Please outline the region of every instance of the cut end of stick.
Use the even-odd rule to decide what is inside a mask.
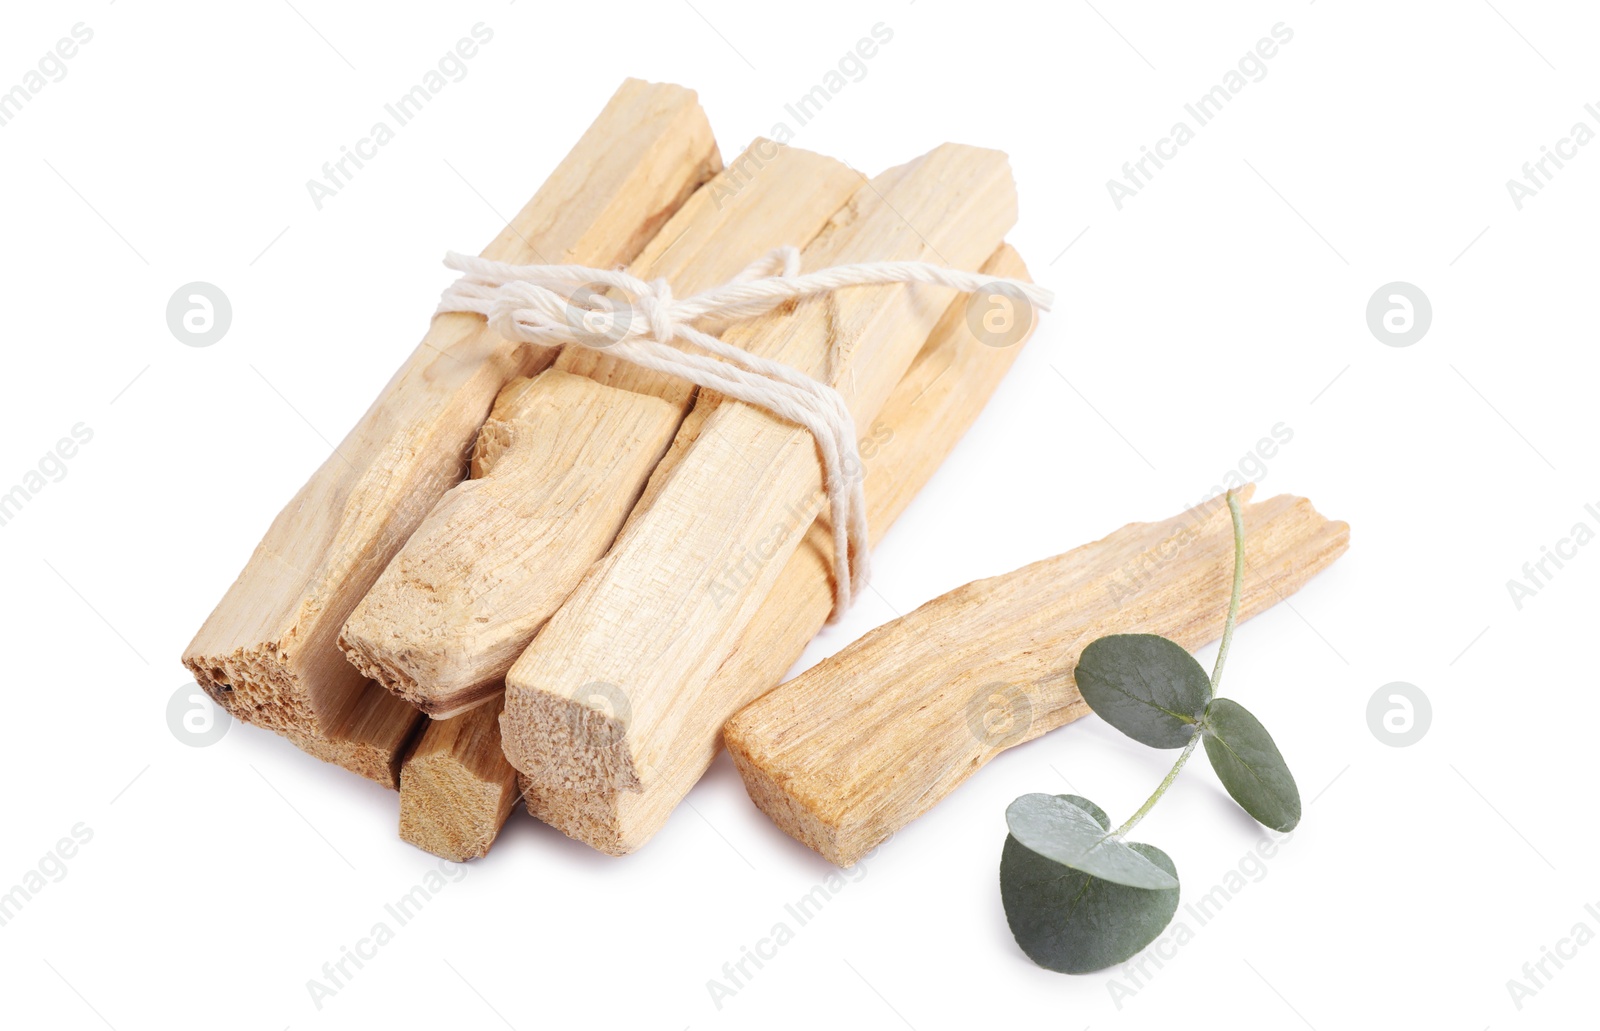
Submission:
[[[329,721],[327,730],[319,735],[293,729],[282,732],[294,743],[309,754],[349,770],[391,789],[398,788],[402,759],[425,721],[419,710],[370,681],[348,708]]]
[[[405,763],[400,773],[400,838],[439,857],[461,862],[487,855],[517,798],[514,777],[508,785],[484,781],[452,755],[433,755]]]
[[[392,693],[422,708],[426,699],[419,696],[416,680],[404,668],[384,662],[381,655],[374,655],[360,633],[360,627],[353,616],[339,637],[338,646],[349,662],[364,676],[376,682]]]
[[[240,649],[226,655],[186,654],[182,660],[202,689],[233,718],[284,734],[314,732],[319,728],[308,698],[285,663],[277,647],[269,643]]]
[[[456,718],[428,723],[400,772],[400,834],[402,839],[431,853],[458,862],[483,856],[488,852],[517,800],[517,774],[501,754],[498,726],[499,704],[488,704]]]
[[[644,843],[628,838],[621,807],[623,800],[617,792],[609,790],[566,790],[543,787],[524,775],[518,775],[518,784],[529,813],[558,831],[604,854],[619,857],[630,854]]]
[[[394,638],[393,628],[363,602],[341,633],[337,645],[344,656],[360,673],[400,699],[436,720],[449,718],[482,705],[501,689],[502,683],[498,676],[450,677],[456,669],[439,669],[439,663],[429,662],[434,653],[428,649],[403,646],[386,648],[377,643]],[[429,670],[433,675],[422,679]]]
[[[628,738],[626,716],[616,710],[627,707],[626,693],[610,684],[591,683],[568,697],[536,689],[509,692],[500,722],[503,746],[507,760],[535,784],[575,792],[610,790],[639,791],[641,783]]]
[[[770,771],[772,767],[752,757],[751,748],[758,742],[746,739],[739,731],[736,717],[725,729],[725,744],[752,802],[782,830],[840,868],[850,867],[893,834],[892,830],[873,839],[870,835],[854,834],[821,818],[807,806],[800,796],[786,789]]]

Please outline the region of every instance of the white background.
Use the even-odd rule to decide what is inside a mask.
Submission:
[[[741,3],[576,4],[84,3],[10,5],[0,43],[0,90],[15,84],[79,21],[95,36],[0,134],[6,333],[0,489],[10,488],[79,422],[95,436],[1,533],[8,737],[1,754],[0,889],[17,882],[79,822],[94,836],[0,933],[0,1020],[17,1027],[553,1026],[965,1028],[1013,1019],[1064,1027],[1569,1027],[1592,1023],[1600,946],[1586,946],[1517,1009],[1506,986],[1600,902],[1593,862],[1593,620],[1600,547],[1585,548],[1518,610],[1505,585],[1600,503],[1594,460],[1594,233],[1600,145],[1585,148],[1519,211],[1505,187],[1600,101],[1591,48],[1600,20],[1587,5],[1533,2],[1137,4]],[[305,987],[435,864],[395,837],[396,796],[240,724],[212,748],[186,747],[165,721],[183,649],[275,514],[357,418],[421,334],[446,274],[443,252],[481,248],[544,178],[626,75],[695,87],[729,157],[772,126],[880,21],[894,38],[794,141],[874,173],[950,138],[1010,152],[1022,201],[1013,241],[1060,300],[977,425],[879,551],[875,594],[814,644],[807,665],[940,592],[1183,508],[1208,494],[1279,421],[1293,430],[1257,492],[1302,494],[1352,526],[1352,551],[1296,597],[1240,629],[1224,689],[1261,715],[1292,764],[1308,806],[1303,824],[1251,884],[1119,1008],[1108,973],[1072,978],[1035,968],[1010,940],[996,888],[1005,807],[1018,793],[1078,789],[1120,818],[1141,802],[1171,761],[1089,718],[1006,754],[886,846],[719,1011],[706,986],[831,870],[751,807],[725,757],[647,849],[623,861],[601,857],[518,814],[488,859],[474,863],[319,1011]],[[1196,762],[1138,832],[1175,858],[1190,903],[1249,855],[1261,835]],[[344,191],[316,211],[304,186],[481,20],[494,40]],[[1294,39],[1121,211],[1105,187],[1281,21]],[[233,301],[233,327],[215,347],[184,347],[166,328],[168,296],[194,279],[217,283]],[[1433,726],[1418,744],[1395,749],[1368,729],[1367,700],[1390,681],[1412,682],[1432,700]],[[1398,279],[1432,299],[1433,326],[1413,347],[1385,347],[1366,327],[1368,297]]]

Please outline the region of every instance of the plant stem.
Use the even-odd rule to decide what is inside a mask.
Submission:
[[[1242,514],[1235,492],[1229,491],[1226,498],[1232,519],[1234,538],[1234,570],[1230,601],[1218,655],[1211,678],[1213,697],[1217,689],[1236,625],[1241,600],[1244,566],[1244,531]],[[1173,782],[1204,734],[1203,719],[1168,773],[1145,803],[1123,824],[1113,833],[1113,837],[1122,838],[1151,810]]]
[[[1154,806],[1175,779],[1201,739],[1201,730],[1197,727],[1195,732],[1168,773],[1145,803],[1122,825],[1114,833],[1115,837],[1120,838],[1126,835]]]
[[[1229,607],[1218,653],[1211,678],[1213,695],[1218,689],[1222,672],[1230,647],[1240,607],[1244,568],[1244,531],[1242,514],[1235,492],[1230,491],[1225,495],[1232,519],[1234,538],[1234,566],[1232,587]]]

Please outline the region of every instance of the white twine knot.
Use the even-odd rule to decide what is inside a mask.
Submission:
[[[760,257],[727,283],[679,300],[665,279],[647,282],[622,271],[571,265],[516,265],[450,252],[444,264],[464,274],[442,294],[439,312],[477,312],[503,338],[548,346],[575,345],[603,351],[650,370],[672,375],[765,410],[810,432],[817,444],[834,541],[835,606],[830,621],[837,620],[866,586],[869,564],[863,469],[853,420],[843,396],[830,385],[790,367],[729,345],[691,324],[704,318],[725,321],[754,317],[792,300],[854,286],[922,283],[970,293],[991,290],[1049,311],[1054,294],[1035,284],[917,262],[877,262],[843,265],[801,274],[799,249],[784,245]],[[672,345],[681,339],[704,354]]]

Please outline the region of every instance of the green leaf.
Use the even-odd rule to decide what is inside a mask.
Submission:
[[[1137,843],[1128,847],[1172,877],[1172,887],[1151,890],[1114,883],[1060,864],[1022,844],[1013,834],[1008,836],[1000,860],[1000,889],[1008,923],[1019,946],[1038,965],[1058,972],[1078,974],[1104,969],[1129,959],[1150,944],[1171,921],[1179,901],[1175,867],[1168,855],[1153,846]],[[1108,829],[1109,820],[1092,802],[1075,796],[1058,796]]]
[[[1143,744],[1161,748],[1179,748],[1188,743],[1211,696],[1211,680],[1193,656],[1176,643],[1154,634],[1125,634],[1102,637],[1085,648],[1075,670],[1077,686],[1091,709],[1114,727]]]
[[[1051,861],[1120,885],[1145,889],[1166,889],[1175,887],[1177,882],[1173,874],[1150,861],[1144,854],[1110,835],[1109,822],[1103,811],[1089,803],[1090,810],[1081,807],[1076,796],[1056,796],[1034,793],[1019,797],[1008,807],[1006,816],[1011,835],[1023,846]]]
[[[1294,779],[1275,743],[1260,722],[1242,706],[1228,698],[1216,698],[1207,707],[1204,723],[1204,743],[1208,757],[1229,794],[1254,818],[1268,827],[1284,833],[1294,828],[1301,818],[1301,801]]]
[[[1085,797],[1072,794],[1062,794],[1056,796],[1089,813],[1103,829],[1110,830],[1110,819],[1108,814],[1095,803]]]

